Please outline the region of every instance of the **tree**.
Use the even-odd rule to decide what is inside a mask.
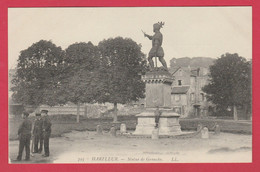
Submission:
[[[15,102],[25,105],[32,105],[36,106],[41,104],[54,105],[56,104],[56,97],[52,95],[57,93],[59,82],[59,75],[61,70],[64,53],[60,46],[58,47],[50,41],[40,40],[39,42],[35,43],[27,49],[20,52],[16,73],[12,82],[15,86],[10,89],[14,92],[12,96]]]
[[[80,105],[83,103],[90,103],[95,102],[95,97],[97,96],[96,89],[97,79],[99,64],[98,48],[90,42],[86,43],[82,42],[80,43],[76,43],[69,46],[65,51],[65,55],[62,74],[61,83],[61,87],[59,92],[59,96],[60,103],[65,103],[69,101],[77,104],[77,122],[79,122],[79,115]]]
[[[141,75],[146,68],[146,63],[144,55],[141,51],[141,46],[132,40],[127,38],[117,37],[113,39],[112,38],[105,40],[101,41],[98,46],[100,52],[101,58],[101,64],[99,69],[101,82],[98,87],[98,93],[97,101],[102,103],[109,102],[114,104],[114,117],[113,121],[116,122],[117,120],[117,104],[120,103],[124,104],[131,101],[136,101],[140,98],[144,98],[144,90],[145,86],[141,79]]]
[[[248,113],[248,107],[251,107],[251,63],[246,60],[245,58],[241,57],[237,54],[231,54],[227,53],[215,61],[214,65],[210,66],[210,83],[203,88],[203,92],[207,93],[207,98],[218,106],[223,109],[227,109],[228,107],[232,107],[233,111],[234,119],[237,120],[237,106],[241,106],[247,109],[245,112]]]

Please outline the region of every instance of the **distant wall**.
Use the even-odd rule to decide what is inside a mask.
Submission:
[[[108,117],[112,117],[113,115],[113,104],[109,103],[105,103],[107,104],[84,104],[80,106],[80,115],[84,116],[88,118],[93,118]],[[51,115],[55,115],[68,114],[77,115],[77,107],[76,105],[56,106],[51,107],[46,105],[42,105],[36,109],[33,113],[39,112],[44,109],[49,111],[48,114]],[[140,113],[144,110],[143,106],[127,106],[119,104],[118,105],[118,115],[124,116],[127,115],[132,115]]]
[[[48,114],[51,115],[68,114],[77,115],[77,106],[75,105],[59,106],[55,106],[51,107],[46,105],[41,105],[43,106],[38,107],[35,112],[39,112],[44,109],[49,111]],[[107,106],[103,105],[81,105],[80,108],[80,112],[79,110],[80,115],[90,118],[101,117],[103,113],[104,113],[108,110]]]
[[[44,106],[40,106],[36,111],[40,112],[42,110],[46,110],[50,111],[47,113],[50,115],[67,114],[72,114],[76,115],[77,113],[77,107],[76,105],[72,106],[53,106],[53,107],[42,105]],[[86,107],[82,106],[80,108],[80,115],[85,115],[85,108]]]

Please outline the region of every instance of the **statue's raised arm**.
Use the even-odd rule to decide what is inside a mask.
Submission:
[[[144,37],[148,37],[148,39],[152,40],[153,36],[151,36],[147,34],[142,30],[142,31],[144,35]]]

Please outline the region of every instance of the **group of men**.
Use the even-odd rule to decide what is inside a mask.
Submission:
[[[36,113],[36,118],[33,127],[32,126],[32,122],[28,119],[29,113],[25,112],[23,114],[23,118],[24,120],[20,126],[18,130],[19,142],[19,150],[17,158],[19,162],[22,158],[23,149],[25,148],[26,156],[25,155],[25,160],[30,160],[30,141],[32,137],[33,142],[32,142],[34,149],[33,148],[33,153],[41,153],[42,151],[43,146],[44,148],[44,154],[41,156],[48,157],[50,153],[49,150],[49,140],[51,132],[51,122],[48,116],[48,111],[46,110],[42,110],[41,113]]]

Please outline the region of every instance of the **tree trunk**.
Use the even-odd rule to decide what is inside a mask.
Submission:
[[[248,111],[248,105],[245,104],[243,107],[245,116],[245,119],[248,120],[250,119]]]
[[[237,111],[236,105],[233,105],[233,112],[234,120],[237,121],[238,120]]]
[[[114,103],[114,111],[113,122],[117,122],[117,114],[118,110],[117,107],[117,103]]]
[[[80,109],[80,103],[78,101],[77,106],[77,123],[79,123]]]

